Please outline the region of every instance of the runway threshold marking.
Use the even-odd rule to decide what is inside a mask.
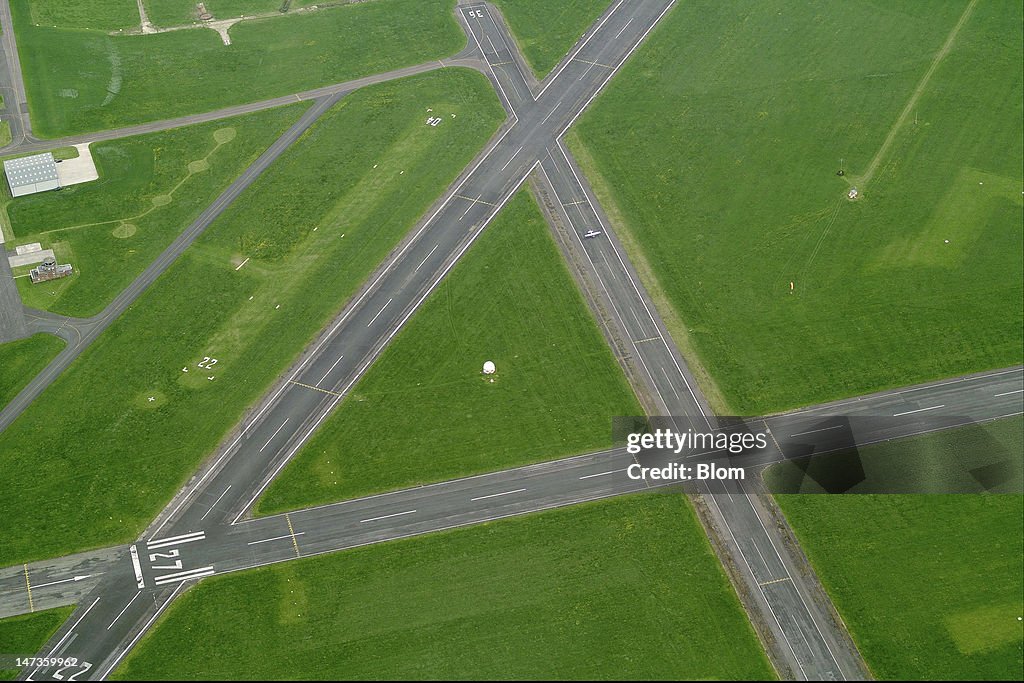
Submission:
[[[24,566],[24,573],[26,586],[29,602],[30,608],[30,612],[34,612],[34,606],[31,586],[29,578],[27,563]]]
[[[147,548],[151,550],[158,549],[165,547],[198,541],[205,539],[205,531],[198,531],[176,536],[147,542]]]
[[[292,525],[289,514],[286,513],[285,515],[287,523],[296,555],[296,557],[301,557],[297,541],[296,534]]]
[[[937,405],[939,406],[934,406],[912,410],[894,414],[893,416],[896,417],[905,415],[937,409],[945,407],[944,405]]]
[[[212,565],[200,568],[164,575],[154,580],[155,585],[161,585],[178,582],[183,582],[188,580],[201,578],[211,575],[215,573]]]
[[[289,380],[289,383],[293,384],[309,389],[331,395],[340,397],[342,394],[311,385],[300,382],[293,380]]]
[[[473,498],[471,498],[471,502],[486,499],[508,495],[509,495],[526,491],[528,489],[522,488],[513,490],[500,493],[492,494],[487,495]]]

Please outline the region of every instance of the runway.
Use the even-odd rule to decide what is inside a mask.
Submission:
[[[542,85],[533,81],[503,26],[485,3],[461,3],[457,9],[510,115],[510,121],[396,251],[381,265],[361,292],[252,412],[236,433],[174,499],[136,543],[95,553],[0,570],[0,615],[76,601],[78,609],[43,650],[48,656],[76,656],[81,664],[60,674],[82,680],[107,676],[177,594],[199,578],[611,496],[655,489],[671,490],[668,484],[630,478],[627,470],[638,461],[622,448],[252,520],[246,517],[255,500],[341,400],[524,181],[534,172],[548,189],[589,264],[589,274],[620,331],[648,400],[676,430],[725,428],[708,407],[589,188],[560,138],[672,5],[672,0],[620,0],[612,5]],[[746,427],[766,429],[774,437],[767,448],[725,460],[745,471],[787,458],[920,433],[932,429],[1022,413],[1022,368],[930,384],[749,421]],[[854,678],[862,675],[854,653],[850,653],[785,548],[780,548],[763,508],[737,481],[701,482],[713,515],[768,627],[783,651],[794,676],[811,679]],[[683,454],[693,464],[722,462],[722,452]],[[40,668],[22,674],[40,680],[58,671]],[[663,461],[672,457],[659,452],[643,456]],[[833,430],[838,416],[846,427]]]

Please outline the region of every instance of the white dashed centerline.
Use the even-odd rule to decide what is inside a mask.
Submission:
[[[471,497],[471,502],[486,499],[508,495],[523,492],[527,490],[524,488],[493,494],[472,498]]]
[[[417,512],[417,510],[411,510],[377,517],[360,520],[360,523],[365,523],[382,520],[405,515],[413,514]]]
[[[1017,390],[1016,390],[995,394],[994,397],[1000,397],[1024,392],[1024,389],[1019,389]]]
[[[389,299],[382,308],[371,320],[367,325],[369,328],[378,317],[379,317],[392,301],[394,299]]]
[[[280,536],[246,543],[250,546],[284,539],[291,539],[293,535],[289,534]],[[293,536],[299,536],[304,535],[305,532],[297,532]]]
[[[285,420],[267,441],[264,445],[259,452],[263,452],[266,448],[280,432],[283,429],[290,419],[291,418],[286,418]]]
[[[897,413],[892,416],[896,417],[915,413],[933,410],[945,407],[944,405],[939,405],[926,408],[922,408],[914,410]]]
[[[582,476],[579,477],[579,480],[583,480],[591,478],[604,476],[615,473],[627,471],[624,467],[623,469],[620,469]]]

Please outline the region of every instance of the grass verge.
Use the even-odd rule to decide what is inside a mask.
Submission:
[[[133,539],[258,398],[290,364],[473,157],[506,117],[486,78],[473,71],[454,68],[363,89],[342,100],[273,165],[12,425],[0,435],[0,466],[7,484],[0,508],[7,532],[0,550],[0,566]],[[446,118],[437,128],[424,124],[427,106]],[[197,367],[205,356],[219,360],[212,370]]]
[[[203,582],[176,602],[114,675],[121,680],[167,677],[194,679],[246,677],[360,679],[705,679],[762,680],[774,674],[685,497],[653,494],[602,501],[285,564]]]
[[[0,619],[0,652],[7,656],[33,657],[73,611],[74,607],[64,607],[39,612]],[[15,680],[20,673],[20,669],[0,669],[0,680]]]
[[[579,124],[573,146],[639,262],[649,263],[648,287],[679,314],[673,335],[686,338],[725,398],[718,409],[740,414],[758,414],[940,377],[1020,363],[1024,344],[1024,258],[1020,227],[1024,221],[1021,168],[1024,155],[1021,6],[1007,2],[979,3],[941,63],[872,180],[855,202],[846,199],[851,179],[865,171],[963,11],[965,2],[926,8],[916,3],[851,2],[836,14],[780,1],[757,4],[695,2],[676,5]]]
[[[47,334],[37,334],[27,338],[0,344],[0,409],[7,405],[35,375],[43,369],[65,346],[65,342],[60,338]]]

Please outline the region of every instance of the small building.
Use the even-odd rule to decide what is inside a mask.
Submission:
[[[55,257],[46,257],[39,266],[30,270],[30,279],[32,283],[38,283],[61,278],[72,274],[74,268],[69,264],[57,264]]]
[[[17,197],[61,188],[56,162],[52,154],[48,152],[4,161],[4,171],[13,197]]]
[[[854,187],[850,189],[848,193],[848,197],[850,200],[854,200],[858,198],[859,194],[859,193],[856,187]]]

